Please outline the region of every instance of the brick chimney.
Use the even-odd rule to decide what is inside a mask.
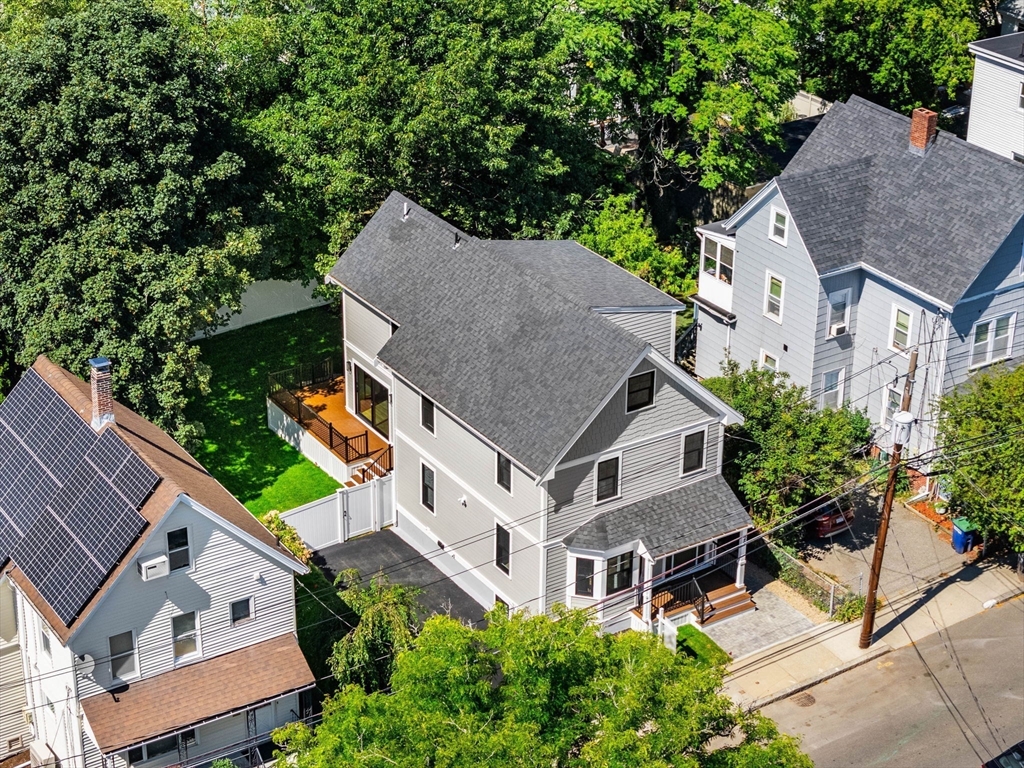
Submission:
[[[923,155],[934,141],[937,131],[937,113],[924,108],[918,108],[913,111],[911,118],[910,141],[909,149],[913,154]]]
[[[104,357],[98,357],[89,360],[91,368],[92,424],[93,429],[98,431],[105,423],[113,423],[114,419],[110,361]]]

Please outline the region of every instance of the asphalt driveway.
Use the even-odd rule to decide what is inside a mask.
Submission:
[[[365,582],[372,576],[383,569],[392,582],[420,588],[419,602],[423,609],[422,619],[434,614],[448,615],[476,626],[482,626],[484,610],[479,604],[424,557],[390,530],[383,530],[317,551],[313,559],[324,571],[331,581],[344,569],[356,568]]]

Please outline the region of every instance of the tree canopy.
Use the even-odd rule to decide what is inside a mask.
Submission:
[[[326,702],[323,721],[314,731],[299,722],[279,730],[274,738],[293,755],[298,768],[333,768],[339,765],[441,767],[567,766],[722,767],[726,766],[811,768],[793,738],[779,734],[769,719],[742,712],[720,693],[723,670],[706,668],[665,648],[656,636],[631,632],[602,636],[584,612],[562,611],[557,618],[514,614],[510,619],[495,610],[486,629],[472,630],[447,616],[429,618],[411,650],[398,655],[389,693],[368,694],[359,686],[349,686]],[[708,752],[714,738],[734,735],[733,745]]]
[[[755,522],[762,527],[772,526],[784,521],[796,509],[828,493],[854,475],[857,449],[865,447],[872,436],[870,420],[861,412],[846,408],[820,409],[804,388],[789,384],[787,374],[759,368],[753,364],[742,372],[734,360],[723,365],[723,376],[704,380],[704,385],[743,415],[745,424],[727,431],[724,456],[728,463],[724,475],[732,480],[742,497],[749,504]]]
[[[89,358],[104,354],[114,361],[114,393],[187,444],[200,430],[183,416],[189,390],[204,387],[208,374],[189,339],[198,330],[215,323],[220,306],[238,307],[242,288],[267,267],[262,242],[267,228],[265,194],[247,159],[247,144],[228,116],[216,68],[166,16],[137,0],[104,0],[45,23],[40,33],[0,51],[0,302],[0,338],[7,336],[18,365],[27,366],[41,353],[84,376]]]
[[[999,367],[973,375],[961,388],[953,390],[940,399],[937,442],[941,449],[937,465],[956,511],[978,525],[983,531],[1004,536],[1018,553],[1024,553],[1024,451],[1024,365],[1011,370]]]

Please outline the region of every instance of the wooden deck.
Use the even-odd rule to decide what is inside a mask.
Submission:
[[[704,621],[699,623],[703,626],[755,608],[754,603],[745,587],[737,587],[734,582],[735,566],[731,564],[723,568],[717,567],[707,573],[694,575],[708,601]],[[659,609],[664,608],[666,619],[695,608],[693,603],[681,601],[670,588],[688,580],[686,576],[663,585],[656,585],[653,590],[651,605],[652,618],[657,616]],[[632,610],[638,616],[642,617],[642,612],[638,607]]]
[[[323,419],[331,424],[335,431],[347,437],[353,437],[367,432],[371,461],[388,447],[387,443],[382,439],[360,419],[349,412],[345,404],[345,377],[339,377],[331,382],[300,390],[295,393],[305,405],[312,409]],[[319,436],[315,435],[319,441],[324,442]]]

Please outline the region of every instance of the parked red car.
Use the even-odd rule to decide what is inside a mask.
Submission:
[[[854,516],[851,503],[845,498],[831,500],[820,514],[814,517],[809,525],[816,537],[822,538],[834,536],[847,530],[851,527]]]

